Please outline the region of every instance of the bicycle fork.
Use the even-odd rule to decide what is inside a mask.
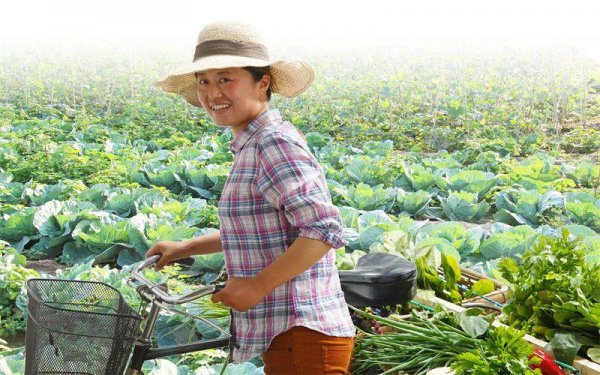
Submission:
[[[130,282],[144,301],[151,303],[151,308],[146,318],[146,322],[142,334],[136,339],[128,368],[124,375],[142,375],[141,371],[144,361],[175,355],[228,346],[230,335],[214,323],[197,315],[184,311],[172,310],[171,305],[180,305],[219,291],[224,288],[224,284],[211,285],[203,286],[184,295],[172,296],[164,286],[158,285],[147,279],[139,272],[155,263],[161,258],[157,255],[153,255],[134,268]],[[185,344],[181,344],[155,348],[152,347],[152,334],[161,308],[200,320],[226,335],[213,339],[199,341]]]
[[[135,341],[134,348],[129,367],[124,375],[142,375],[141,369],[144,361],[147,359],[146,356],[151,347],[151,336],[155,326],[160,309],[159,305],[153,300],[151,303],[151,308],[147,318],[147,322],[141,336]]]
[[[144,361],[170,356],[223,347],[227,347],[230,342],[230,336],[224,331],[214,324],[199,317],[197,317],[217,330],[223,332],[226,336],[221,336],[217,338],[189,343],[156,348],[152,348],[152,341],[151,337],[161,308],[166,308],[158,300],[152,300],[150,311],[147,317],[147,322],[141,335],[135,342],[134,347],[129,366],[125,375],[142,375],[141,371]]]

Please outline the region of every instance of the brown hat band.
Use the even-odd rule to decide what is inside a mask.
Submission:
[[[260,59],[267,61],[269,60],[267,49],[264,45],[258,43],[248,42],[238,42],[227,40],[211,40],[200,43],[196,47],[193,61],[195,62],[199,58],[216,55],[231,55],[248,57]]]

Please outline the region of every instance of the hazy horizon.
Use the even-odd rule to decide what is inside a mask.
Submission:
[[[459,0],[455,1],[429,0],[392,2],[378,0],[367,2],[349,2],[308,0],[300,4],[269,0],[249,3],[241,0],[231,0],[215,9],[197,1],[183,0],[172,2],[167,5],[163,2],[106,0],[101,3],[61,0],[47,2],[40,0],[24,0],[3,5],[5,18],[0,23],[0,42],[8,45],[40,41],[58,43],[71,40],[113,40],[121,44],[142,42],[194,44],[199,30],[208,23],[220,20],[240,20],[253,23],[262,28],[267,40],[277,44],[348,45],[378,42],[413,43],[432,41],[445,42],[499,41],[526,45],[569,44],[588,49],[597,49],[600,44],[600,32],[596,18],[600,11],[600,2],[577,0],[568,2],[531,0],[527,1],[508,0],[492,1]]]

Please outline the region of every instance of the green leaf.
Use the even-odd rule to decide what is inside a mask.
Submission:
[[[399,255],[404,258],[412,261],[412,253],[410,245],[410,236],[405,231],[399,230],[392,230],[385,233],[379,243],[372,244],[369,248],[369,252],[382,252]]]
[[[477,200],[482,200],[492,187],[496,185],[497,181],[497,177],[492,173],[488,173],[480,171],[462,169],[448,178],[448,189],[456,191],[461,190],[467,191],[477,195]]]
[[[471,287],[471,292],[475,293],[481,296],[485,295],[494,291],[495,287],[494,283],[489,279],[481,279],[474,283],[472,289]]]
[[[135,211],[134,196],[130,194],[119,194],[109,199],[104,209],[109,212],[113,213],[122,217],[126,217],[130,216]]]
[[[34,215],[33,220],[34,226],[38,229],[40,233],[44,235],[49,236],[53,235],[60,230],[60,227],[54,216],[58,214],[62,209],[62,205],[60,201],[52,200],[40,206]]]
[[[446,284],[452,289],[456,286],[461,279],[461,273],[459,264],[455,257],[451,255],[447,255],[442,252],[442,268],[444,272],[444,276],[446,280]]]
[[[359,245],[359,249],[367,251],[374,243],[380,242],[384,235],[391,230],[395,229],[394,225],[390,224],[383,224],[377,224],[367,228],[361,231],[358,240]]]
[[[343,206],[341,207],[337,207],[339,211],[345,228],[350,228],[358,230],[358,218],[361,211],[352,207]]]
[[[224,256],[222,252],[216,253],[197,256],[194,257],[194,263],[191,268],[193,270],[198,270],[204,272],[220,272],[225,264],[224,260]]]
[[[405,212],[412,215],[420,214],[428,205],[432,198],[430,193],[426,191],[409,192],[405,192],[401,189],[399,189],[397,194],[395,207],[396,206],[400,212]]]
[[[488,259],[495,259],[509,256],[517,259],[521,258],[526,249],[530,247],[538,236],[534,229],[526,225],[522,225],[494,234],[489,238],[484,240],[480,247],[481,254]]]
[[[600,363],[600,347],[591,347],[593,348],[589,348],[587,352],[587,356],[593,361],[597,363]]]
[[[491,206],[486,201],[479,202],[476,195],[466,191],[451,191],[447,198],[440,197],[440,203],[443,210],[447,217],[451,220],[460,221],[477,222],[487,214]]]
[[[75,241],[65,243],[60,259],[61,262],[69,265],[73,265],[81,263],[86,263],[93,259],[97,254],[93,253],[86,247],[79,247]]]
[[[392,225],[395,224],[394,220],[382,210],[374,210],[372,211],[362,212],[357,220],[357,225],[359,232],[371,226],[378,224],[388,224]]]
[[[467,315],[466,311],[464,311],[458,315],[459,323],[464,332],[468,334],[471,338],[477,338],[483,336],[487,332],[490,327],[491,323],[479,316],[473,316]]]
[[[6,215],[0,222],[0,238],[11,242],[16,242],[27,236],[34,236],[39,234],[39,233],[33,222],[34,213],[37,209],[37,207],[29,207],[20,212],[10,215],[7,219]]]
[[[573,333],[567,333],[557,332],[552,339],[548,344],[549,349],[553,352],[557,360],[561,361],[568,364],[572,364],[577,353],[581,347],[581,342],[577,335]]]

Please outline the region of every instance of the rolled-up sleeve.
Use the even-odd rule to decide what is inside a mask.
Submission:
[[[329,244],[335,249],[341,248],[349,243],[342,238],[343,227],[339,212],[332,202],[328,188],[320,166],[312,154],[296,141],[280,133],[273,132],[269,134],[258,142],[258,150],[259,170],[257,182],[259,191],[272,206],[285,212],[286,219],[295,227],[299,228],[299,236],[320,240]]]

